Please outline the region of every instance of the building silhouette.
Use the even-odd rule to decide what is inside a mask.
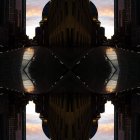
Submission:
[[[140,13],[140,4],[139,0],[115,0],[114,3],[114,16],[115,22],[114,20],[115,32],[115,36],[119,42],[121,42],[127,45],[124,47],[135,47],[140,44]]]
[[[15,96],[12,92],[6,91],[1,92],[0,90],[0,139],[3,140],[26,140],[26,110],[25,108],[26,102],[21,98],[16,95]]]
[[[44,132],[47,137],[52,139],[53,140],[82,140],[88,140],[93,137],[96,133],[98,128],[98,121],[100,117],[100,113],[104,113],[104,105],[106,101],[102,97],[87,95],[89,94],[75,94],[73,93],[69,94],[65,93],[61,93],[61,95],[57,93],[55,93],[45,96],[40,96],[34,100],[34,101],[36,105],[36,113],[40,113],[40,117],[42,120],[42,128]]]
[[[38,44],[53,46],[85,46],[98,45],[102,43],[105,39],[104,32],[104,28],[100,26],[100,22],[98,19],[98,12],[96,7],[92,2],[87,0],[77,1],[71,1],[73,0],[67,1],[69,2],[65,1],[58,2],[58,0],[52,0],[54,1],[49,1],[45,6],[42,13],[42,20],[40,23],[40,27],[36,27],[36,34],[35,39],[40,43]]]
[[[9,48],[16,45],[16,46],[21,44],[19,43],[22,42],[25,40],[26,36],[26,0],[0,0],[0,45],[7,46],[5,47]]]
[[[140,99],[139,95],[138,95],[133,92],[129,93],[128,92],[125,96],[119,97],[116,101],[114,105],[115,105],[115,113],[114,124],[115,132],[114,130],[115,135],[114,136],[115,140],[136,140],[140,139],[140,111],[139,107],[140,103]]]

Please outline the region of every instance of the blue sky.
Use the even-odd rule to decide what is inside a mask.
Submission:
[[[101,22],[101,26],[105,27],[106,31],[105,32],[107,37],[110,38],[114,33],[114,8],[113,10],[114,6],[113,7],[114,3],[114,0],[92,0],[92,1],[96,6],[98,10],[99,19]],[[27,29],[26,31],[28,36],[31,38],[34,36],[35,32],[35,27],[39,26],[39,23],[41,19],[42,11],[43,8],[48,1],[49,0],[27,0]]]

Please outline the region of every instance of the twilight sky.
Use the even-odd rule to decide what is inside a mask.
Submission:
[[[90,140],[114,140],[114,116],[113,111],[114,113],[114,108],[110,101],[106,103],[108,104],[105,105],[105,113],[101,114],[101,117],[98,122],[98,128],[97,132],[93,138]],[[27,140],[49,140],[45,135],[42,130],[42,124],[40,119],[39,118],[39,114],[35,113],[35,106],[31,101],[29,105],[28,103],[26,110],[27,111],[26,120],[26,125],[27,137],[26,135]]]
[[[113,8],[114,0],[91,0],[96,6],[98,10],[99,18],[99,19],[101,22],[101,26],[105,27],[106,30],[105,33],[108,39],[109,38],[114,34],[114,10]],[[43,8],[45,5],[49,0],[27,0],[27,31],[26,31],[28,36],[31,38],[34,36],[35,32],[35,27],[39,26],[39,22],[41,21],[41,17]]]

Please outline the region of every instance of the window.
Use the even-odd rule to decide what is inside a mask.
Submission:
[[[137,25],[140,25],[140,0],[136,0],[136,15]]]
[[[72,5],[72,15],[75,16],[75,2],[73,0]]]
[[[68,136],[68,130],[69,132],[68,127],[68,125],[66,123],[65,128],[65,138],[69,137]]]
[[[64,34],[62,30],[61,35],[61,42],[63,45],[64,41]],[[64,99],[62,99],[62,106],[63,108],[63,103]]]
[[[136,121],[136,139],[139,140],[140,138],[140,132],[139,134],[140,126],[140,114],[137,114]]]
[[[74,30],[75,29],[71,28],[71,43],[75,42],[74,41]]]
[[[65,11],[66,17],[68,14],[68,4],[66,0],[65,2]]]
[[[67,41],[69,44],[70,36],[69,31],[70,33],[69,28],[66,29],[66,35]]]
[[[2,25],[4,21],[3,22],[4,18],[4,0],[0,0],[0,25]]]
[[[3,129],[4,129],[3,126],[3,117],[0,113],[0,140],[3,140],[4,139],[3,132],[4,134]]]

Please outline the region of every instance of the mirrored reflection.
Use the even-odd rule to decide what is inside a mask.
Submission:
[[[105,105],[105,112],[103,113],[101,113],[101,117],[98,122],[98,130],[94,137],[90,140],[104,140],[102,139],[107,140],[114,140],[114,106],[109,100]]]
[[[32,48],[29,48],[25,49],[23,56],[23,60],[31,60],[34,54],[35,50]]]
[[[93,139],[99,128],[99,120],[101,120],[101,115],[105,110],[105,103],[109,100],[114,104],[115,112],[115,132],[114,137],[120,139],[129,140],[130,137],[135,138],[131,140],[137,140],[140,138],[139,133],[140,112],[139,108],[140,104],[140,92],[139,88],[131,88],[126,90],[124,85],[131,82],[135,81],[135,78],[127,80],[130,75],[136,76],[139,71],[139,67],[137,67],[137,71],[132,71],[132,69],[127,69],[135,66],[131,60],[127,65],[127,59],[132,60],[131,58],[138,60],[135,64],[139,64],[138,55],[126,53],[119,50],[103,47],[105,48],[97,48],[96,52],[92,49],[90,53],[82,55],[80,50],[79,50],[80,58],[75,53],[75,57],[71,61],[71,63],[67,63],[69,59],[62,64],[61,58],[56,56],[59,54],[63,54],[63,60],[65,59],[65,55],[67,55],[67,51],[60,50],[55,52],[55,55],[52,55],[52,51],[44,48],[38,49],[38,56],[34,58],[36,54],[36,49],[25,49],[23,54],[19,49],[20,54],[16,57],[16,59],[20,57],[20,62],[16,63],[12,62],[12,66],[16,66],[12,69],[11,74],[19,72],[20,67],[20,77],[22,74],[22,79],[20,80],[26,94],[21,94],[21,92],[15,90],[0,88],[0,140],[8,140],[8,138],[16,140],[26,137],[25,130],[25,107],[31,99],[35,104],[35,111],[40,114],[42,126],[41,130],[49,139],[58,140],[74,139],[85,140]],[[2,56],[9,59],[5,59],[7,65],[16,53],[14,52],[13,54],[9,53]],[[97,88],[103,91],[105,86],[106,88],[104,93],[113,93],[111,94],[101,94],[93,89]],[[49,84],[54,86],[49,91],[43,89],[47,85],[47,79]],[[120,81],[121,88],[125,91],[116,93],[118,84]],[[121,82],[121,76],[125,76],[125,83]],[[36,93],[35,91],[38,86],[39,90],[38,94],[27,94],[30,93]],[[85,83],[88,83],[93,90],[90,90]],[[75,65],[78,69],[74,71]],[[136,82],[136,84],[139,80],[139,76]],[[43,95],[40,91],[43,90]],[[14,126],[17,126],[16,131]],[[69,56],[73,57],[70,53]],[[125,74],[127,70],[128,74]],[[122,91],[119,88],[118,91]],[[18,136],[16,134],[20,132]],[[44,62],[44,58],[46,58]],[[119,61],[124,60],[126,61]]]
[[[106,51],[106,56],[111,68],[111,72],[109,77],[106,82],[106,92],[111,93],[115,91],[116,90],[119,76],[119,70],[120,72],[119,68],[118,57],[115,49],[111,48],[107,48]]]
[[[62,93],[58,95],[57,90],[56,93],[52,92],[55,94],[51,94],[48,96],[41,96],[35,99],[34,101],[36,105],[36,113],[40,113],[40,117],[42,121],[42,128],[46,136],[51,139],[56,140],[61,139],[59,140],[70,139],[79,139],[88,140],[94,137],[98,129],[98,121],[100,118],[100,113],[103,113],[105,108],[104,104],[106,103],[106,99],[105,98],[92,95],[88,94],[78,94],[70,93],[72,94]]]
[[[35,50],[32,48],[28,48],[26,49],[25,50],[23,54],[23,58],[22,62],[21,71],[22,79],[25,92],[32,93],[33,93],[35,89],[35,85],[33,84],[35,84],[30,75],[29,68],[31,64],[32,60],[33,62]]]
[[[43,140],[48,140],[46,137],[46,136],[42,130],[42,122],[40,118],[39,117],[39,113],[38,115],[35,111],[35,105],[34,103],[30,101],[27,105],[26,108],[26,140],[33,140],[31,139],[38,140],[36,139]]]
[[[1,67],[0,72],[1,76],[0,85],[2,87],[9,88],[16,91],[21,91],[22,93],[45,94],[51,90],[57,86],[55,85],[61,85],[63,80],[63,87],[69,85],[69,78],[72,77],[75,81],[79,81],[78,89],[72,81],[71,85],[70,90],[77,90],[83,92],[80,88],[84,86],[85,89],[91,92],[107,94],[107,93],[120,92],[130,89],[140,87],[140,72],[139,74],[140,69],[139,65],[140,61],[140,55],[119,49],[117,49],[106,47],[99,47],[91,50],[85,49],[74,49],[70,50],[61,48],[56,49],[50,49],[38,46],[33,48],[33,47],[21,49],[15,51],[4,53],[0,56],[1,60],[0,67]],[[135,62],[131,61],[135,59]],[[11,79],[11,81],[8,80]]]
[[[28,123],[28,130],[31,135],[32,128],[36,134],[44,133],[43,137],[45,140],[44,134],[49,139],[57,140],[74,139],[87,140],[96,138],[96,134],[100,134],[100,138],[104,138],[107,131],[108,138],[112,138],[113,126],[114,122],[114,139],[135,140],[139,140],[140,136],[139,132],[140,128],[140,108],[139,110],[140,102],[140,90],[127,91],[123,94],[119,93],[112,96],[109,94],[108,96],[104,95],[95,95],[84,93],[86,94],[64,93],[58,94],[53,92],[47,95],[27,96],[24,95],[20,96],[16,93],[11,94],[11,91],[5,91],[0,89],[0,97],[0,140],[7,140],[11,139],[18,140],[26,137],[26,124],[30,121],[38,126],[43,128],[39,128]],[[35,104],[32,108],[28,109],[28,113],[30,110],[30,115],[27,120],[27,122],[25,120],[25,108],[29,100],[33,100]],[[112,118],[113,109],[111,110],[110,104],[106,109],[108,116],[100,115],[105,112],[105,104],[109,99],[114,105],[114,121]],[[36,120],[32,114],[34,107],[37,114],[39,113],[42,122]],[[108,120],[104,120],[103,124],[99,124],[99,121],[105,118],[106,116]],[[33,137],[28,135],[28,139]],[[39,115],[34,115],[38,117]],[[42,123],[42,125],[39,124]]]
[[[139,140],[140,138],[140,107],[139,109],[140,103],[140,96],[136,94],[139,93],[140,93],[140,91],[136,91],[132,92],[126,92],[126,95],[120,96],[119,94],[116,98],[114,103],[115,107],[115,124],[114,122],[115,128],[115,138],[126,140]]]
[[[24,88],[26,92],[30,93],[34,92],[35,88],[33,82],[30,80],[25,80],[27,81],[23,80],[23,82]]]
[[[110,61],[111,60],[117,60],[117,55],[114,48],[107,48],[106,50],[106,54]]]

